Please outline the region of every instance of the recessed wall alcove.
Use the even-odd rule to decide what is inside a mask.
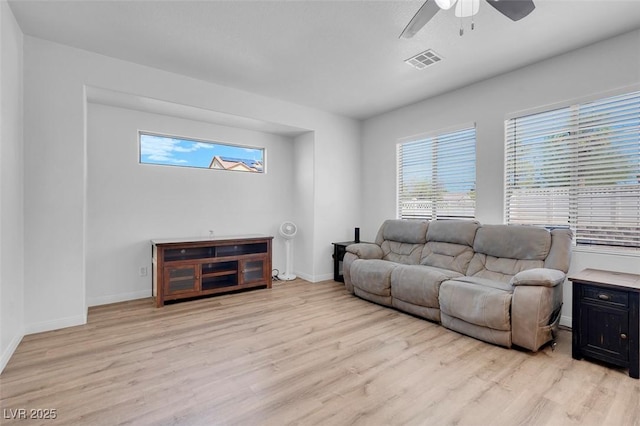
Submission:
[[[273,244],[273,268],[284,270],[284,246],[277,234],[278,224],[287,219],[300,224],[301,236],[295,242],[296,267],[302,275],[311,275],[310,268],[312,229],[308,226],[313,209],[304,210],[314,200],[307,194],[313,194],[313,131],[151,98],[87,86],[86,141],[86,282],[86,298],[88,306],[151,296],[151,261],[149,240],[153,238],[196,237],[208,235],[210,230],[217,235],[266,234],[275,236]],[[138,131],[262,148],[266,149],[266,172],[261,174],[139,164]]]

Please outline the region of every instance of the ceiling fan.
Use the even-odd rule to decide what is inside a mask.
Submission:
[[[454,14],[458,17],[469,17],[474,15],[478,12],[480,0],[426,0],[402,32],[399,38],[411,38],[434,17],[437,12],[442,9],[446,10],[456,5]],[[517,21],[529,15],[535,8],[533,0],[485,0],[499,12],[513,21]]]

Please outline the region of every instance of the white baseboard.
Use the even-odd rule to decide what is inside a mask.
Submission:
[[[25,335],[49,331],[64,328],[86,324],[87,320],[86,314],[78,316],[67,317],[49,321],[45,321],[26,325],[24,332]]]
[[[329,274],[325,274],[314,276],[315,280],[311,282],[319,282],[329,280],[333,280],[333,273],[327,273]]]
[[[113,295],[93,297],[87,299],[87,304],[89,307],[121,302],[144,298],[152,297],[152,293],[151,288],[147,290],[126,293],[122,293]]]
[[[0,361],[0,372],[1,374],[24,336],[24,332],[22,331],[16,335],[11,341],[9,345],[2,354]]]
[[[313,276],[312,276],[308,274],[297,272],[295,272],[295,275],[300,278],[307,281],[311,282],[315,282],[313,280]]]
[[[313,283],[329,280],[333,279],[333,273],[331,273],[320,275],[311,275],[303,273],[296,273],[296,275],[300,278]]]
[[[75,326],[87,324],[87,313],[83,314],[85,315],[68,317],[26,325],[24,331],[23,335],[31,334],[55,330]],[[142,291],[92,298],[88,300],[88,306],[94,306],[125,301],[138,299],[142,298],[151,297],[151,289]],[[15,347],[9,354],[9,358],[15,349]],[[4,353],[1,361],[4,361]]]
[[[572,317],[562,315],[560,319],[560,320],[559,324],[566,327],[571,328],[572,326]]]

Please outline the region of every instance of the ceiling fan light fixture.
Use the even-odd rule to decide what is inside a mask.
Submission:
[[[455,12],[456,17],[464,18],[473,16],[477,14],[479,10],[479,6],[480,0],[459,0],[456,5]]]
[[[436,3],[441,9],[446,10],[447,10],[454,6],[457,0],[435,0]]]
[[[411,38],[441,10],[451,8],[456,3],[455,16],[461,18],[472,17],[478,13],[480,0],[426,0],[407,25],[401,34],[399,38]],[[534,0],[485,0],[500,13],[513,21],[517,21],[529,15],[535,8]],[[472,21],[472,30],[474,25]]]

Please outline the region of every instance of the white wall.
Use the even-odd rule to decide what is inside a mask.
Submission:
[[[293,205],[293,220],[297,225],[299,230],[293,243],[293,265],[294,273],[309,281],[314,275],[313,256],[302,256],[298,253],[313,253],[313,232],[315,219],[314,212],[315,208],[314,193],[314,142],[315,136],[313,132],[307,132],[295,138],[294,149],[294,160],[293,165],[294,181],[292,197],[295,201]],[[281,273],[285,272],[283,268],[279,268]]]
[[[640,83],[640,30],[630,33],[590,46],[415,104],[366,120],[363,125],[362,162],[363,197],[363,239],[373,239],[382,221],[396,216],[396,179],[395,150],[398,139],[474,121],[477,127],[477,195],[476,218],[483,223],[503,223],[504,145],[504,121],[507,114],[575,99]],[[574,253],[571,272],[588,267],[640,273],[640,258],[631,256],[616,256],[588,253]],[[565,283],[564,324],[570,323],[571,309],[571,288]]]
[[[354,139],[361,140],[361,130],[360,126],[343,125],[315,131],[316,142],[314,146],[315,175],[314,190],[315,219],[314,226],[314,276],[318,279],[326,280],[333,278],[332,242],[353,240],[354,227],[360,225],[362,208],[361,203],[361,185],[367,186],[367,182],[361,181],[360,171],[362,166],[361,161],[360,144],[349,143]]]
[[[90,271],[85,269],[89,233],[87,226],[92,220],[88,203],[86,174],[91,174],[85,137],[86,111],[85,86],[94,87],[228,114],[313,131],[313,187],[307,190],[314,192],[313,229],[301,229],[310,239],[313,250],[309,253],[298,252],[300,256],[311,256],[311,270],[299,270],[313,281],[331,274],[331,241],[347,238],[345,225],[357,222],[360,210],[355,194],[360,194],[358,161],[360,128],[358,122],[321,111],[233,89],[103,56],[26,36],[24,42],[25,248],[25,258],[38,259],[37,267],[25,269],[25,326],[28,333],[84,323],[86,319],[86,282]],[[126,294],[129,289],[113,288],[111,294]],[[331,202],[318,203],[318,198],[332,196]],[[103,292],[94,297],[111,297]],[[137,282],[131,292],[137,293]],[[112,265],[126,268],[130,265]]]
[[[150,239],[191,236],[207,236],[210,229],[217,235],[265,234],[276,235],[279,223],[291,219],[293,208],[292,194],[294,178],[293,140],[289,137],[114,107],[89,103],[87,115],[87,184],[86,275],[87,301],[89,306],[151,296],[151,278]],[[179,167],[140,165],[138,159],[138,130],[266,149],[267,173],[259,174]],[[282,270],[284,266],[284,247],[276,238],[273,245],[273,266]],[[140,267],[147,267],[148,275],[140,276]]]
[[[0,165],[0,372],[3,370],[24,334],[24,297],[23,293],[24,277],[23,204],[23,150],[22,77],[23,67],[22,56],[23,36],[6,1],[2,0],[0,4]]]

